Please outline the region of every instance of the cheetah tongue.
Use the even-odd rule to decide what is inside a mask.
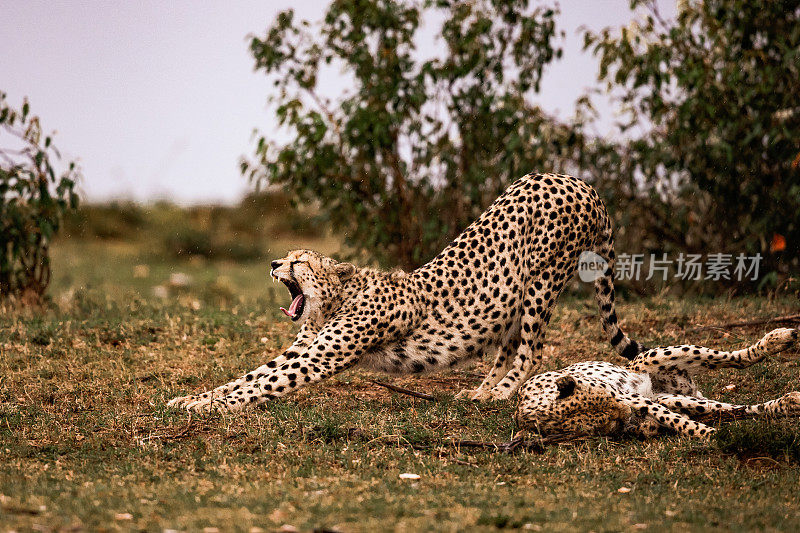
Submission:
[[[280,307],[280,310],[284,312],[287,316],[291,318],[295,318],[296,313],[299,306],[303,303],[304,297],[301,293],[300,295],[296,296],[290,305],[288,310],[283,307]]]

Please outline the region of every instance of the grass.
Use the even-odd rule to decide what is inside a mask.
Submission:
[[[290,240],[268,243],[266,257],[243,263],[195,258],[185,261],[158,256],[141,243],[72,238],[54,245],[53,307],[45,312],[0,310],[0,530],[104,529],[109,530],[274,530],[287,523],[299,529],[434,531],[511,529],[621,531],[800,529],[800,467],[796,450],[800,426],[794,421],[734,423],[716,441],[700,442],[674,437],[650,441],[593,439],[548,448],[544,453],[503,454],[452,446],[454,440],[508,441],[513,435],[512,402],[478,405],[452,399],[455,391],[476,385],[484,368],[420,378],[390,378],[352,371],[259,409],[235,416],[192,417],[165,409],[166,401],[176,395],[217,385],[273,357],[290,342],[296,329],[276,310],[286,299],[285,290],[267,280],[267,260],[291,246]],[[618,312],[627,331],[650,345],[689,342],[724,348],[742,346],[771,328],[690,331],[697,325],[798,312],[795,298],[689,299],[653,298],[620,302]],[[614,358],[601,334],[592,300],[579,295],[563,297],[548,330],[547,368],[555,368],[580,359]],[[732,401],[763,400],[800,387],[796,349],[746,371],[719,371],[701,379],[706,396]],[[436,395],[437,403],[395,394],[368,381],[377,378]],[[331,251],[332,242],[311,238],[301,245]],[[420,480],[399,479],[401,473],[418,473]],[[187,274],[180,283],[169,283],[176,273]]]

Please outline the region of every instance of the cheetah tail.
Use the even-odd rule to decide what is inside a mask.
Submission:
[[[608,263],[603,274],[594,281],[595,295],[599,308],[603,331],[619,354],[626,359],[632,360],[641,352],[647,349],[644,345],[630,338],[620,329],[614,306],[615,297],[614,282],[614,271],[615,257],[610,225],[607,221],[606,229],[603,233],[604,239],[594,251]]]

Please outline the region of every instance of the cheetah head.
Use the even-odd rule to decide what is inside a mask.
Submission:
[[[286,257],[271,262],[271,275],[274,279],[282,282],[288,289],[292,299],[288,309],[281,307],[282,311],[294,321],[303,323],[311,314],[325,313],[326,308],[330,307],[338,295],[344,282],[355,274],[356,269],[351,263],[343,263],[309,250],[296,250],[290,252]]]
[[[520,391],[520,401],[516,415],[517,424],[522,429],[531,429],[543,435],[565,433],[589,433],[605,435],[617,432],[622,429],[631,417],[631,408],[612,397],[606,389],[580,377],[560,372],[549,372],[535,377],[528,381]]]

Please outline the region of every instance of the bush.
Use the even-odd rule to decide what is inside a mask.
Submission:
[[[113,202],[102,204],[85,204],[65,218],[61,235],[70,238],[146,243],[146,249],[156,257],[184,258],[201,257],[214,260],[251,261],[261,259],[266,256],[271,241],[278,236],[315,238],[320,236],[325,226],[317,223],[319,216],[315,210],[306,207],[301,213],[295,208],[287,195],[274,191],[247,195],[237,206],[216,205],[182,207],[163,200],[146,206],[128,202]]]
[[[38,116],[31,115],[27,99],[18,112],[7,104],[5,93],[0,92],[0,130],[10,135],[2,140],[5,146],[0,146],[0,298],[19,297],[26,303],[39,303],[50,281],[49,244],[59,229],[65,214],[77,207],[78,198],[73,189],[80,174],[74,162],[69,163],[67,169],[59,174],[52,163],[61,157],[52,142],[52,136],[43,136]]]
[[[319,26],[295,19],[293,10],[283,11],[261,37],[253,37],[250,46],[257,67],[277,86],[273,100],[278,123],[289,131],[289,141],[267,133],[259,137],[254,159],[242,162],[242,170],[257,186],[272,185],[301,202],[317,205],[327,223],[356,253],[365,252],[384,265],[411,269],[427,261],[484,210],[512,181],[533,170],[564,171],[580,142],[579,135],[541,110],[534,102],[544,68],[560,54],[555,23],[556,9],[519,0],[461,2],[448,0],[418,2],[338,0],[330,3]],[[441,56],[420,54],[417,47],[421,20],[441,20],[440,34],[448,52]],[[329,99],[328,69],[339,69],[352,79],[347,89]]]
[[[621,132],[631,140],[616,150],[624,155],[606,167],[616,180],[620,194],[606,197],[619,205],[618,196],[626,197],[629,205],[638,204],[642,213],[635,220],[656,248],[674,247],[691,252],[698,250],[764,256],[766,269],[787,274],[800,268],[800,154],[797,141],[800,124],[797,90],[800,68],[800,2],[793,0],[778,2],[762,0],[691,0],[680,3],[676,20],[664,19],[652,0],[632,0],[636,19],[620,31],[607,28],[597,33],[587,31],[585,44],[600,58],[600,79],[607,83],[609,93],[620,96]],[[630,242],[643,242],[636,235]]]
[[[110,239],[120,240],[129,239],[138,234],[145,228],[147,220],[144,208],[131,202],[112,202],[108,204],[99,204],[84,206],[66,218],[63,233],[68,236],[75,236],[85,238]]]
[[[186,258],[194,256],[203,257],[207,259],[223,259],[235,261],[248,261],[257,260],[263,257],[264,251],[256,240],[242,235],[230,234],[222,234],[217,232],[189,227],[182,227],[168,234],[164,241],[164,249],[170,255],[180,258]]]

